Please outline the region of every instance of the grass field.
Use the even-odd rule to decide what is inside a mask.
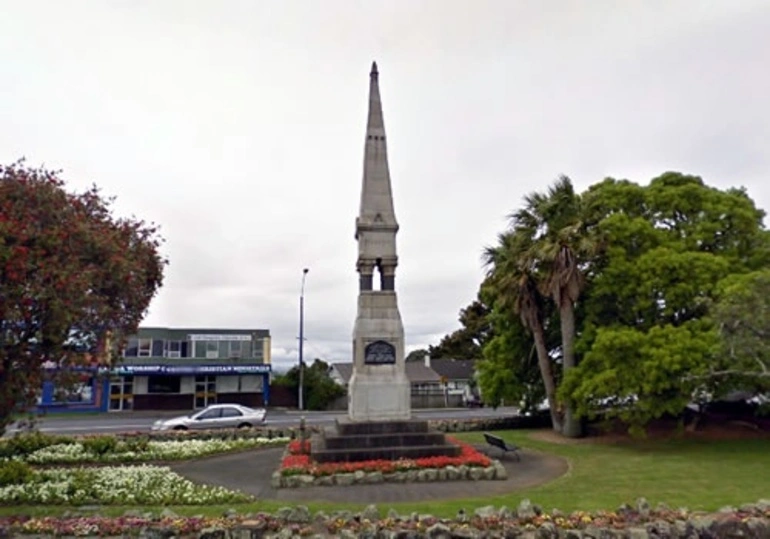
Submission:
[[[735,505],[770,498],[770,438],[707,441],[682,439],[647,441],[627,441],[616,443],[556,443],[534,438],[529,431],[504,431],[496,434],[529,450],[541,451],[567,458],[571,468],[566,475],[547,484],[496,497],[391,505],[402,514],[416,512],[451,517],[461,508],[470,511],[477,507],[487,505],[515,507],[526,497],[549,512],[553,507],[564,511],[605,509],[613,510],[624,503],[632,503],[639,497],[645,497],[653,505],[663,502],[674,508],[685,507],[694,510],[715,510],[726,505]],[[273,511],[287,503],[264,501],[247,505],[214,507],[171,507],[180,515],[218,515],[232,507],[242,512]],[[53,515],[72,508],[56,507],[0,507],[0,514]],[[333,506],[319,501],[310,505],[311,510],[332,511],[338,509],[360,510],[362,506]],[[456,438],[475,443],[483,442],[482,433],[459,433]],[[101,508],[100,513],[121,515],[128,507]],[[145,508],[144,510],[157,512],[159,508]]]

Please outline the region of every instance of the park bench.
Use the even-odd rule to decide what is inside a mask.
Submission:
[[[517,461],[521,460],[518,452],[520,448],[514,444],[510,444],[506,442],[501,438],[493,435],[489,433],[484,433],[484,437],[487,443],[492,446],[496,448],[501,450],[503,455],[510,453],[514,455]]]

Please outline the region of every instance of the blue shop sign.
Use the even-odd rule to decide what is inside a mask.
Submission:
[[[226,375],[229,374],[262,374],[269,373],[271,369],[269,365],[260,364],[262,365],[181,365],[177,366],[159,365],[121,365],[116,368],[116,374],[121,375],[181,375],[218,374]]]

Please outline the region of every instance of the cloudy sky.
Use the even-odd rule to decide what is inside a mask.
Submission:
[[[357,290],[354,227],[360,192],[370,63],[378,61],[397,219],[400,223],[397,289],[409,350],[433,344],[456,327],[458,310],[473,300],[483,273],[480,256],[527,192],[544,189],[561,173],[570,175],[580,190],[608,175],[643,182],[669,169],[697,174],[716,187],[745,186],[759,206],[770,210],[770,3],[765,0],[490,1],[414,0],[0,0],[0,162],[10,162],[24,156],[30,164],[60,169],[73,190],[95,183],[117,198],[116,211],[161,224],[169,265],[164,286],[146,318],[147,325],[267,328],[272,331],[274,362],[284,366],[296,361],[301,269],[309,267],[305,303],[306,357],[349,361]]]

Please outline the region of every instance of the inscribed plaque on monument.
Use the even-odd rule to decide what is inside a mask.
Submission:
[[[364,364],[394,364],[396,361],[396,352],[394,346],[384,341],[379,340],[369,344],[365,347]]]

